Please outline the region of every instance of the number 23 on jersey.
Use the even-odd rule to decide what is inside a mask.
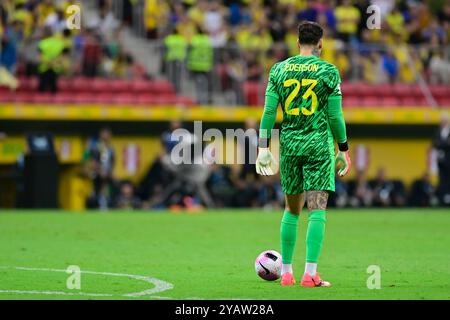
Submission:
[[[284,109],[287,114],[292,115],[300,115],[300,108],[295,108],[289,109],[290,105],[299,93],[301,86],[309,86],[308,88],[302,96],[302,99],[305,100],[311,98],[311,109],[309,110],[303,106],[301,109],[301,113],[306,116],[312,115],[316,111],[317,105],[317,96],[313,90],[317,84],[317,80],[311,79],[301,79],[301,83],[298,79],[289,79],[283,82],[283,86],[288,87],[295,86],[291,93],[289,95],[285,102]]]

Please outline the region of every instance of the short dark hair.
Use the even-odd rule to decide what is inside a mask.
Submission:
[[[298,29],[298,39],[300,44],[307,45],[317,45],[322,37],[323,37],[323,29],[318,23],[310,21],[304,21],[299,24]]]

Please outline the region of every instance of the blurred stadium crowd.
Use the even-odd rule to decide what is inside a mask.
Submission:
[[[113,16],[109,2],[104,2],[97,15],[84,22],[83,28],[67,29],[66,19],[75,12],[66,10],[73,5],[79,5],[82,13],[83,8],[79,1],[71,0],[2,0],[0,6],[0,65],[3,69],[2,84],[10,84],[5,74],[5,70],[13,75],[40,76],[39,91],[56,91],[56,79],[58,75],[69,77],[80,75],[86,77],[93,77],[97,76],[119,78],[142,78],[146,76],[145,68],[135,62],[133,57],[124,47],[120,39],[121,25]]]
[[[239,105],[259,105],[263,103],[264,84],[270,67],[276,62],[297,54],[297,25],[300,20],[318,21],[325,29],[323,58],[337,66],[344,82],[363,82],[369,84],[411,84],[447,85],[450,80],[450,52],[449,48],[450,16],[450,2],[439,0],[330,0],[261,0],[257,1],[235,0],[212,1],[204,0],[144,0],[142,6],[145,36],[157,43],[161,52],[161,69],[174,86],[176,92],[182,91],[183,83],[193,79],[197,100],[199,104],[221,103]],[[450,100],[447,94],[433,94],[437,102],[420,96],[421,89],[415,85],[412,90],[419,93],[416,100],[396,96],[389,87],[379,90],[386,92],[387,99],[365,99],[364,95],[356,95],[358,99],[347,100],[346,106],[381,105],[391,106],[400,105],[436,105],[447,106]],[[124,20],[131,24],[135,17],[125,13]],[[371,16],[375,11],[380,13],[379,20]],[[220,95],[224,95],[223,100],[213,99]],[[122,1],[135,3],[136,8],[139,1]],[[372,29],[374,22],[380,24]],[[125,9],[120,12],[133,12]],[[189,85],[183,85],[193,91]],[[376,10],[369,8],[376,5]]]
[[[296,43],[298,21],[304,20],[317,21],[324,27],[325,31],[323,58],[335,64],[340,71],[343,79],[361,79],[371,83],[396,82],[414,83],[417,79],[414,70],[423,71],[424,77],[434,83],[448,83],[450,64],[449,60],[448,43],[450,28],[450,1],[428,1],[406,0],[395,1],[377,0],[344,0],[340,1],[306,0],[253,1],[237,0],[211,1],[202,0],[168,1],[148,0],[145,12],[145,22],[148,38],[165,37],[174,29],[188,42],[195,38],[198,29],[202,28],[209,37],[211,46],[215,48],[230,48],[220,57],[224,64],[222,72],[232,77],[246,76],[246,80],[262,80],[273,63],[298,52]],[[366,9],[371,5],[376,5],[380,9],[381,19],[380,27],[372,30],[367,27],[370,15]]]
[[[264,80],[271,65],[287,56],[297,54],[296,38],[298,21],[309,20],[320,22],[325,31],[323,58],[337,65],[344,79],[359,79],[372,83],[394,82],[413,83],[417,81],[416,72],[421,72],[424,77],[432,83],[449,83],[450,71],[448,43],[450,28],[450,2],[443,0],[369,0],[277,0],[227,0],[219,1],[197,0],[122,0],[118,1],[96,0],[99,14],[85,22],[82,30],[67,30],[65,20],[69,15],[66,10],[69,6],[80,3],[75,0],[3,0],[0,5],[0,36],[2,40],[0,64],[14,74],[36,75],[52,68],[56,74],[115,77],[146,77],[146,70],[121,43],[121,28],[137,19],[141,19],[149,39],[165,41],[165,62],[176,60],[186,61],[189,71],[217,72],[223,85],[233,86],[233,81],[253,81]],[[203,53],[203,64],[197,62],[194,54],[187,56],[186,52],[188,45],[194,48],[196,44],[210,46],[215,53],[214,62],[212,56]],[[366,9],[371,5],[377,5],[381,14],[380,29],[368,29],[367,22],[370,16]],[[52,65],[38,60],[40,50],[44,60],[47,56],[58,62]],[[133,12],[133,6],[144,6],[139,18]],[[51,39],[53,50],[46,53],[45,39]],[[121,3],[120,14],[114,14],[112,8]],[[207,37],[199,37],[203,32]]]

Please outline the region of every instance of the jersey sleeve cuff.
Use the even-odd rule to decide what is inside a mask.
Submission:
[[[349,146],[347,141],[346,141],[342,143],[338,143],[338,147],[339,151],[345,152],[349,150]]]

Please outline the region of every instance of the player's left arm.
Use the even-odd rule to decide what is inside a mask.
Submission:
[[[349,149],[346,132],[346,126],[342,109],[342,94],[340,88],[340,78],[338,82],[328,99],[328,118],[330,127],[334,137],[338,144],[339,151],[336,157],[336,166],[340,168],[338,172],[339,176],[345,176],[349,172],[351,165],[351,161],[349,155]]]
[[[277,110],[280,99],[276,88],[276,84],[274,80],[274,70],[276,66],[275,64],[271,70],[265,96],[265,102],[264,109],[260,125],[258,155],[256,162],[256,172],[261,175],[273,175],[277,173],[278,169],[278,164],[269,150],[269,140],[271,136],[271,132],[275,125]]]

